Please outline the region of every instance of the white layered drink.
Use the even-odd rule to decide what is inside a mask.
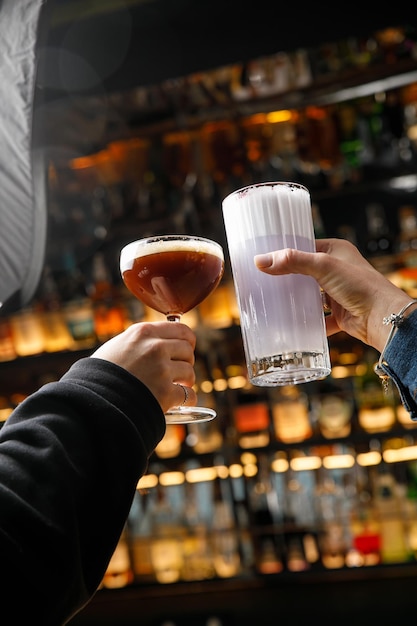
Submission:
[[[260,271],[254,264],[254,255],[285,248],[296,248],[306,251],[315,251],[315,240],[309,191],[302,186],[292,183],[265,183],[245,188],[232,193],[223,202],[223,213],[234,281],[239,308],[242,333],[250,380],[253,384],[267,386],[293,384],[326,377],[330,372],[330,363],[321,297],[319,285],[313,278],[301,275],[272,276]]]

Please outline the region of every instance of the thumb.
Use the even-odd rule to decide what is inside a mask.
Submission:
[[[289,248],[256,255],[253,260],[258,269],[266,273],[274,275],[279,275],[291,273],[300,273],[310,275],[314,275],[318,270],[313,263],[316,261],[316,253],[311,253]]]
[[[256,266],[261,270],[266,269],[272,266],[273,262],[273,255],[270,253],[266,253],[264,254],[260,254],[255,256],[254,258]]]

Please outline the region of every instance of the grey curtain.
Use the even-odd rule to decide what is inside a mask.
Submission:
[[[46,196],[46,172],[44,155],[41,149],[33,150],[33,117],[37,63],[37,50],[41,16],[46,0],[1,0],[0,5],[0,313],[8,309],[8,303],[13,302],[15,307],[23,306],[29,302],[38,284],[44,261],[47,217]]]

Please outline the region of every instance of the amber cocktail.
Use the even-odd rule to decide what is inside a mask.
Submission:
[[[224,260],[223,249],[217,242],[201,237],[189,235],[160,235],[146,238],[129,243],[122,249],[120,259],[120,269],[124,283],[134,296],[153,309],[165,315],[169,321],[180,321],[182,315],[200,304],[218,285],[224,272]],[[208,408],[183,406],[170,409],[166,415],[167,423],[183,423],[210,420],[217,415],[213,410]]]

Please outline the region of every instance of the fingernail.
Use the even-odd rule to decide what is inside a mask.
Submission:
[[[254,257],[255,261],[255,264],[260,268],[266,268],[272,265],[273,260],[271,254],[265,253],[267,254],[261,254],[257,255]]]

